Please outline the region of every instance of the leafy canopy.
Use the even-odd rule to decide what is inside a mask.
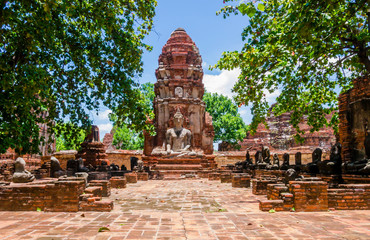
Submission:
[[[67,123],[58,124],[55,126],[56,132],[55,130],[56,140],[56,150],[57,152],[63,150],[80,150],[80,146],[81,144],[84,140],[86,136],[86,134],[84,130],[78,127],[74,126],[73,125],[73,124],[67,122]],[[78,136],[73,138],[71,136]],[[67,139],[72,139],[70,140]]]
[[[50,132],[54,131],[53,123],[62,123],[65,118],[74,126],[88,129],[91,123],[88,111],[97,110],[101,104],[114,110],[118,119],[128,119],[138,128],[145,128],[145,103],[140,101],[141,95],[138,83],[135,79],[142,74],[142,51],[152,49],[142,41],[152,28],[156,4],[155,0],[50,0],[7,0],[0,2],[0,137],[0,152],[4,152],[10,147],[21,153],[31,153],[38,152],[38,144],[45,139],[39,137],[39,124],[48,123]]]
[[[226,142],[238,148],[238,142],[243,140],[246,135],[247,127],[238,112],[238,106],[229,98],[221,94],[204,92],[203,100],[206,104],[206,110],[212,117],[213,125],[215,133],[214,142],[221,141]]]
[[[266,0],[264,1],[243,1],[226,6],[217,13],[227,17],[231,14],[241,14],[249,17],[249,24],[243,29],[242,38],[245,43],[240,51],[225,52],[214,68],[230,70],[236,68],[241,68],[241,73],[233,89],[237,95],[235,99],[238,104],[252,104],[253,120],[251,126],[255,131],[259,122],[264,121],[270,107],[266,99],[265,93],[280,90],[280,94],[277,98],[277,104],[273,108],[273,114],[278,115],[284,112],[292,111],[291,124],[299,131],[298,123],[307,115],[307,122],[312,127],[311,131],[315,131],[326,125],[330,125],[336,128],[338,120],[336,113],[329,123],[324,116],[337,108],[338,90],[347,90],[351,85],[351,79],[370,73],[369,44],[370,36],[366,26],[366,11],[370,6],[366,0],[330,0],[326,1],[318,0]],[[235,2],[232,0],[226,0],[223,2]]]
[[[111,114],[110,119],[114,122],[113,133],[114,131],[113,140],[113,144],[116,148],[120,149],[133,150],[144,149],[144,138],[143,131],[138,130],[133,123],[127,120],[122,122],[123,121],[118,121],[116,114]],[[142,101],[144,107],[143,112],[147,115],[149,119],[152,119],[154,116],[152,103],[155,97],[154,88],[154,84],[148,82],[141,85],[141,97],[140,101]],[[154,134],[154,126],[150,125],[147,130]]]

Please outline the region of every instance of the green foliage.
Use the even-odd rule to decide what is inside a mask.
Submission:
[[[110,109],[114,109],[117,119],[130,121],[137,129],[146,128],[145,102],[141,101],[141,93],[136,79],[143,71],[142,55],[144,50],[152,49],[142,41],[152,28],[156,0],[118,0],[114,1],[96,0],[68,0],[64,1],[38,0],[0,1],[0,148],[0,152],[4,152],[10,147],[21,153],[37,153],[39,142],[44,140],[39,137],[39,124],[47,123],[52,134],[55,130],[54,123],[62,123],[65,118],[74,125],[87,130],[91,124],[87,111],[98,110],[101,104]],[[79,136],[70,136],[76,140]]]
[[[55,126],[56,132],[56,151],[67,150],[78,150],[80,149],[80,145],[84,140],[86,136],[86,132],[83,129],[76,126],[71,123],[64,123],[62,124],[58,124]]]
[[[269,105],[266,100],[266,92],[272,93],[280,88],[281,92],[277,99],[277,103],[273,108],[273,114],[278,115],[292,110],[291,124],[301,133],[298,125],[302,120],[304,115],[307,115],[307,123],[312,127],[311,131],[316,131],[325,125],[334,127],[337,131],[338,117],[336,113],[329,122],[325,119],[325,115],[337,109],[338,89],[345,91],[351,86],[351,80],[359,76],[368,74],[370,70],[369,47],[370,36],[367,29],[366,16],[366,11],[370,6],[367,0],[350,1],[346,0],[333,1],[307,0],[266,0],[260,1],[239,2],[225,7],[218,12],[225,17],[235,14],[247,14],[250,18],[250,24],[244,28],[242,35],[245,45],[240,51],[225,52],[214,68],[230,70],[236,68],[241,68],[241,73],[238,80],[233,89],[237,95],[235,99],[238,104],[252,105],[253,120],[251,126],[254,131],[260,122],[264,122],[265,118],[268,114]],[[235,0],[226,0],[227,3]]]
[[[113,131],[114,131],[113,141],[113,145],[118,149],[134,150],[143,149],[144,145],[144,138],[142,130],[138,132],[131,129],[126,125],[124,125],[120,127],[114,127]]]
[[[119,121],[116,115],[111,114],[110,119],[114,122],[114,126],[113,130],[114,134],[113,139],[113,144],[116,148],[120,149],[133,150],[143,149],[144,145],[144,138],[143,131],[137,128],[132,122],[128,121]],[[152,104],[155,96],[154,89],[154,84],[148,82],[141,85],[141,97],[140,101],[144,107],[142,110],[148,118],[152,119],[154,117],[153,108]],[[151,125],[144,129],[154,134],[154,127]]]
[[[104,232],[109,231],[111,230],[107,227],[100,227],[98,230],[98,232]]]
[[[206,104],[206,111],[209,112],[212,117],[213,124],[215,133],[214,141],[222,141],[227,142],[237,147],[238,142],[242,140],[246,136],[247,128],[240,115],[238,112],[238,106],[229,98],[225,96],[214,93],[213,94],[206,92],[203,97],[203,99]]]

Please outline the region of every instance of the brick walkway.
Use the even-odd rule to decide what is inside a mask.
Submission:
[[[344,211],[305,213],[293,213],[287,212],[271,213],[259,212],[258,207],[258,199],[264,196],[253,196],[250,189],[232,188],[230,184],[222,184],[218,181],[198,180],[185,180],[181,181],[152,181],[129,184],[126,189],[113,189],[111,198],[115,200],[115,210],[109,213],[90,212],[66,213],[22,212],[0,212],[0,239],[98,239],[233,239],[370,239],[370,211]],[[99,227],[109,227],[109,232],[98,232]]]

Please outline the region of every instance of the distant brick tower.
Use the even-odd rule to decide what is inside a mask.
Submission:
[[[192,133],[191,145],[193,151],[201,151],[205,154],[213,154],[213,141],[214,133],[211,116],[205,110],[206,105],[202,99],[204,92],[202,61],[198,48],[183,28],[178,28],[172,33],[170,38],[164,46],[158,60],[159,66],[155,73],[157,80],[154,91],[156,96],[153,103],[155,115],[155,118],[153,123],[156,129],[157,135],[152,138],[146,136],[144,151],[144,155],[151,155],[153,148],[162,148],[165,140],[165,134],[167,129],[173,127],[173,116],[179,109],[184,117],[184,128],[189,129]]]

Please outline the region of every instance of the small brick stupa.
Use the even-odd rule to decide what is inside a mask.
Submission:
[[[187,169],[190,171],[196,170],[188,165],[181,168],[181,164],[190,164],[190,162],[198,166],[205,166],[207,162],[212,164],[214,158],[213,153],[213,142],[214,132],[212,122],[212,117],[205,110],[206,105],[203,100],[204,88],[202,81],[203,76],[202,61],[198,48],[183,28],[178,28],[172,33],[170,38],[164,46],[158,60],[159,66],[155,73],[157,80],[154,91],[156,96],[153,102],[155,118],[152,122],[155,127],[157,135],[152,137],[145,133],[144,154],[144,162],[148,165],[155,163],[160,170],[159,164],[163,163],[172,164],[173,168],[162,165],[163,168],[174,170],[176,168],[178,173],[184,173],[187,171],[179,171]],[[175,142],[184,137],[188,139],[185,135],[190,135],[188,143]]]
[[[86,137],[84,141],[81,145],[81,149],[76,155],[76,159],[80,158],[81,157],[84,161],[84,165],[87,166],[91,165],[95,167],[101,165],[102,161],[106,161],[108,164],[107,155],[105,152],[105,148],[104,144],[100,141],[99,132],[99,128],[95,125],[93,125],[92,128],[91,133]]]

